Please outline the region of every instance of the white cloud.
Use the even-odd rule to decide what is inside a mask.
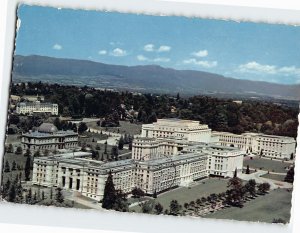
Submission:
[[[124,50],[120,48],[115,48],[110,54],[113,56],[120,57],[128,55],[127,54],[126,50]]]
[[[200,57],[204,57],[208,56],[208,51],[206,50],[199,50],[201,51],[193,52],[192,54],[193,56]]]
[[[238,70],[236,71],[243,73],[262,73],[269,74],[290,76],[293,75],[300,76],[300,68],[294,67],[296,66],[288,66],[278,67],[274,65],[260,64],[258,62],[252,61],[245,64],[239,65]]]
[[[152,60],[155,62],[169,62],[170,60],[170,58],[163,57],[159,57]]]
[[[137,58],[137,60],[141,61],[154,62],[169,62],[170,60],[170,58],[163,57],[159,57],[152,59],[149,58],[144,56],[145,55],[138,55]]]
[[[147,61],[148,59],[148,58],[142,55],[138,55],[137,58],[137,60],[142,61]]]
[[[154,51],[154,45],[152,44],[148,44],[144,46],[144,50],[148,52],[150,52]]]
[[[105,50],[101,50],[97,53],[100,55],[106,55],[107,53],[107,51]]]
[[[239,66],[239,71],[243,73],[263,73],[274,74],[278,71],[276,71],[276,66],[270,65],[263,65],[258,63],[254,61],[243,64]]]
[[[63,47],[59,44],[54,44],[52,48],[55,50],[62,50]]]
[[[158,49],[157,51],[160,52],[167,52],[171,50],[171,47],[166,45],[161,45]]]
[[[187,59],[182,62],[185,64],[190,64],[197,65],[201,66],[205,68],[210,68],[215,67],[219,64],[218,63],[217,61],[212,61],[198,60],[194,58],[190,58],[192,59]]]

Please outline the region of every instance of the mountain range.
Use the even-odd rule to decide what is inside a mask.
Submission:
[[[207,72],[190,70],[179,70],[152,65],[127,66],[107,64],[86,60],[82,60],[50,57],[34,55],[28,56],[15,55],[13,63],[13,82],[38,81],[68,85],[85,85],[97,88],[105,88],[140,92],[163,93],[180,93],[188,95],[203,94],[226,94],[256,96],[265,96],[277,98],[296,100],[300,100],[300,85],[288,85],[257,81],[252,81],[225,77],[221,75]]]

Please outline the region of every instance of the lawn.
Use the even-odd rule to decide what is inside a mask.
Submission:
[[[203,216],[207,218],[225,219],[229,219],[245,221],[266,222],[271,223],[275,219],[280,218],[288,222],[290,218],[291,203],[292,193],[287,191],[286,189],[277,189],[264,196],[260,196],[255,199],[245,203],[244,207],[242,208],[233,207],[217,211],[217,212]]]
[[[253,157],[252,161],[249,157],[246,157],[244,160],[243,165],[245,168],[248,164],[250,168],[253,168],[259,170],[265,170],[273,172],[284,173],[286,173],[287,172],[286,167],[290,167],[290,163],[289,163],[278,161],[267,159],[265,159],[257,157]]]
[[[108,136],[99,134],[86,132],[85,135],[88,137],[80,137],[79,140],[81,146],[84,142],[87,146],[90,145],[92,146],[92,149],[96,150],[96,146],[97,144],[100,148],[100,150],[98,150],[100,157],[99,155],[99,159],[101,159],[103,153],[103,159],[106,160],[111,154],[112,147],[111,145],[107,145],[107,154],[104,153],[105,149],[105,145],[96,142],[99,140],[107,139],[107,137]],[[124,150],[119,150],[119,159],[130,159],[131,157],[131,151],[127,149],[122,149]]]
[[[263,175],[262,177],[274,180],[280,181],[284,181],[285,175],[270,174],[265,174],[267,175]]]
[[[120,121],[120,127],[100,127],[95,123],[97,122],[91,122],[87,123],[88,126],[99,130],[107,131],[116,133],[133,135],[140,134],[141,132],[141,124],[129,123],[131,122],[125,121]]]
[[[196,199],[203,197],[206,197],[213,193],[218,194],[226,191],[227,189],[227,179],[209,178],[198,182],[195,186],[189,188],[185,187],[180,187],[170,191],[160,194],[155,200],[155,202],[159,202],[164,208],[165,209],[169,209],[170,202],[173,200],[177,200],[182,206],[187,202],[196,201]],[[131,210],[136,210],[134,211],[139,212],[141,211],[139,206],[134,206],[136,207],[131,208]]]
[[[6,163],[6,161],[8,161],[10,168],[10,172],[4,172],[4,170],[2,171],[3,173],[3,180],[5,183],[8,178],[11,180],[11,181],[15,179],[16,175],[19,175],[21,172],[23,181],[25,179],[25,175],[24,170],[27,157],[26,157],[23,155],[17,155],[13,153],[5,153],[5,154],[3,157],[3,167]],[[20,166],[21,170],[16,169],[15,171],[11,171],[13,161],[15,161],[17,165],[16,167]]]

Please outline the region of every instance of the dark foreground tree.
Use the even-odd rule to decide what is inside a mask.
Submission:
[[[249,165],[247,165],[246,172],[246,174],[250,174],[250,170]]]
[[[155,211],[157,215],[161,214],[163,211],[163,206],[159,203],[157,203],[154,207]]]
[[[135,187],[132,191],[133,198],[139,198],[145,196],[145,195],[144,191],[137,187]]]
[[[179,215],[180,211],[182,208],[182,207],[178,202],[177,200],[172,200],[170,203],[170,209],[169,214],[172,215],[176,216]]]
[[[56,202],[61,203],[65,202],[64,201],[64,197],[62,193],[62,189],[58,187],[56,190],[56,194],[55,198]]]
[[[288,171],[284,180],[286,182],[293,183],[294,181],[294,167],[291,167]]]
[[[270,184],[265,182],[266,183],[259,184],[258,187],[258,191],[262,194],[266,194],[270,189]]]
[[[104,194],[102,202],[102,207],[106,209],[113,209],[114,205],[115,205],[117,196],[116,193],[115,187],[113,181],[113,177],[110,171],[109,173],[106,182],[104,190]]]
[[[28,155],[26,160],[25,167],[25,180],[28,181],[30,180],[31,166],[31,157],[29,156]]]

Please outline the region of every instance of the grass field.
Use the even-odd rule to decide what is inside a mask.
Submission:
[[[81,146],[84,142],[87,145],[91,145],[92,147],[92,149],[96,150],[96,148],[97,144],[100,148],[100,150],[98,150],[100,156],[99,159],[101,159],[103,153],[103,159],[105,160],[110,156],[112,148],[112,146],[108,145],[107,146],[107,154],[104,153],[105,149],[105,145],[103,144],[97,143],[98,140],[103,140],[108,138],[106,137],[108,136],[99,134],[86,132],[84,135],[88,137],[80,137],[79,140],[80,144],[81,142]],[[127,153],[131,152],[131,151],[127,149],[122,149],[124,150],[119,150],[119,158],[122,159],[127,159],[131,158],[131,153],[129,154]],[[121,156],[124,154],[126,154],[126,156]]]
[[[290,218],[291,203],[292,193],[287,191],[286,189],[277,189],[264,196],[260,196],[255,199],[245,203],[244,207],[242,208],[233,207],[217,211],[217,212],[204,216],[204,217],[208,218],[225,219],[229,219],[245,221],[264,222],[271,223],[275,219],[280,218],[288,222]]]
[[[244,159],[243,166],[245,166],[245,168],[248,164],[250,168],[254,168],[258,170],[264,170],[281,173],[285,173],[287,172],[286,167],[290,166],[290,164],[285,162],[283,162],[267,159],[263,159],[258,157],[254,157],[252,160],[248,157]]]
[[[10,171],[12,169],[12,165],[13,161],[15,161],[18,168],[18,165],[23,169],[19,170],[18,169],[14,171],[6,172],[3,171],[3,180],[5,183],[8,178],[11,180],[11,181],[15,179],[16,175],[19,175],[21,171],[22,175],[22,178],[24,181],[25,177],[24,171],[26,160],[27,158],[23,155],[17,155],[13,153],[5,153],[5,154],[3,157],[3,167],[6,163],[7,160],[8,162],[10,167]]]
[[[262,177],[274,180],[280,181],[284,181],[285,175],[270,174],[265,174],[267,175],[263,175]]]
[[[196,185],[192,187],[189,188],[185,187],[180,187],[176,189],[160,194],[155,200],[155,202],[159,202],[164,208],[165,209],[169,209],[170,202],[173,200],[177,200],[182,206],[187,202],[196,201],[196,199],[203,197],[206,197],[213,193],[218,194],[227,190],[227,179],[210,178],[201,181]],[[130,209],[138,212],[142,211],[141,210],[139,206],[134,207]]]
[[[140,124],[136,124],[125,121],[120,121],[120,127],[100,127],[95,123],[97,122],[91,122],[87,123],[88,126],[96,129],[101,130],[117,133],[123,134],[127,133],[126,134],[134,135],[142,133],[141,132],[141,126]]]

